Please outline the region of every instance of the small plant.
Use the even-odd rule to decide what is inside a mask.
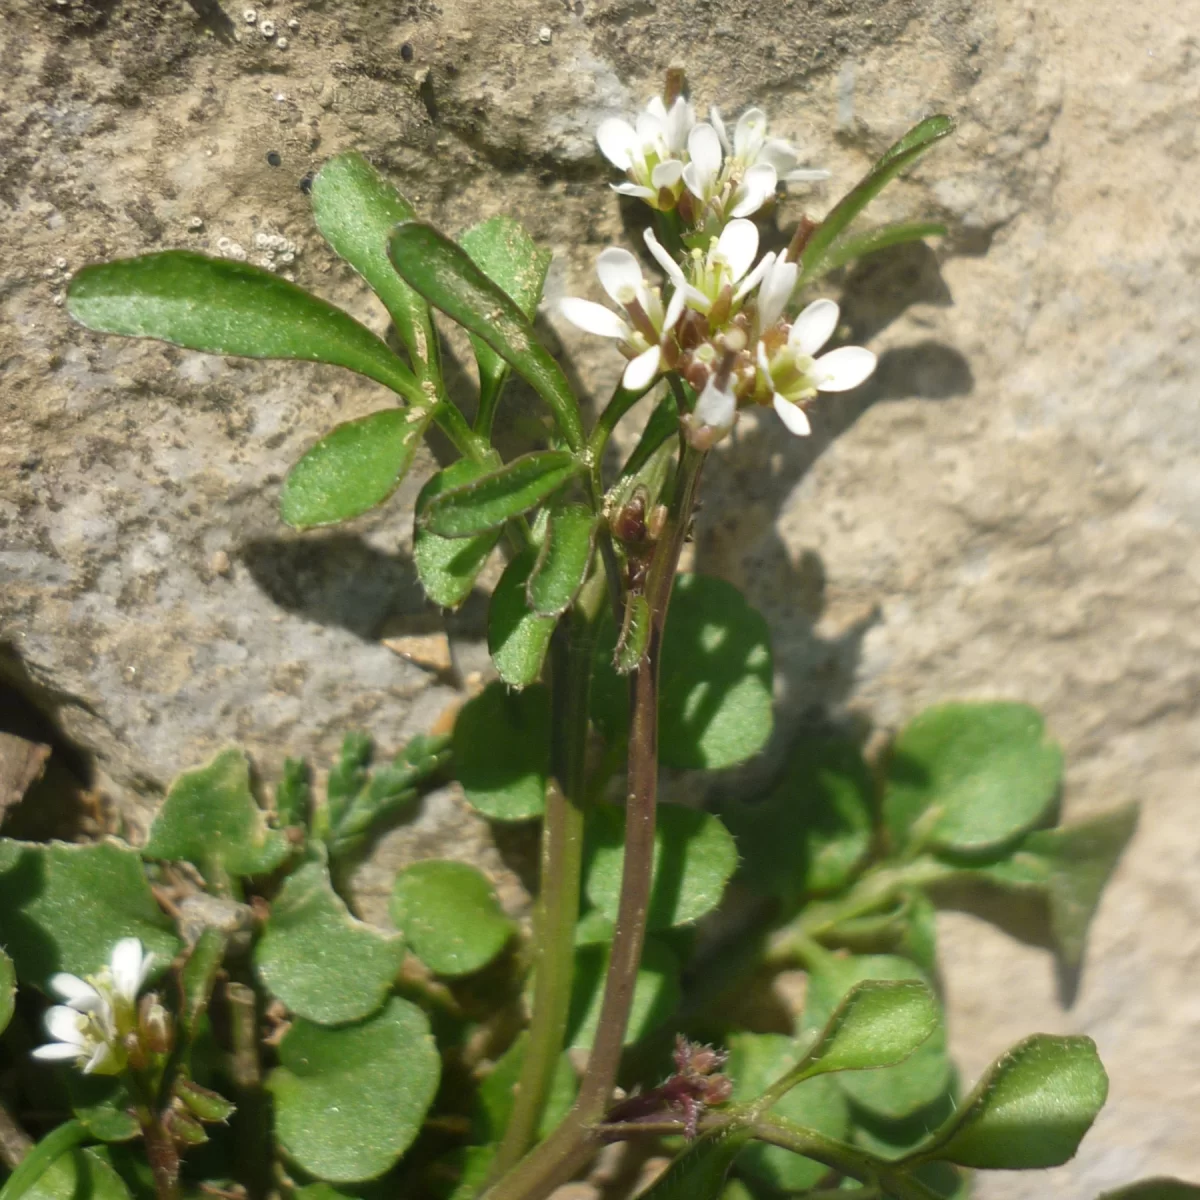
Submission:
[[[568,298],[562,315],[616,344],[628,361],[620,385],[592,423],[533,327],[549,259],[514,220],[493,217],[452,240],[432,227],[357,153],[329,159],[311,185],[317,227],[387,305],[403,354],[342,311],[260,267],[176,250],[85,268],[70,284],[68,311],[86,327],[220,354],[332,362],[385,385],[395,402],[324,434],[286,476],[282,518],[298,530],[345,521],[387,502],[434,424],[461,456],[428,480],[415,505],[413,562],[432,603],[459,606],[495,550],[507,560],[489,607],[488,640],[497,679],[464,703],[450,734],[421,736],[383,762],[365,734],[349,734],[322,790],[291,760],[264,808],[243,753],[231,749],[173,784],[144,844],[0,843],[0,1027],[7,1025],[5,1103],[46,1131],[2,1185],[0,1200],[90,1194],[109,1197],[382,1195],[541,1200],[615,1140],[669,1149],[672,1164],[645,1194],[655,1200],[831,1195],[831,1188],[907,1200],[963,1194],[966,1168],[1046,1168],[1069,1160],[1106,1098],[1107,1078],[1089,1038],[1036,1035],[1011,1048],[960,1101],[935,990],[937,889],[966,882],[1041,897],[1064,961],[1078,966],[1091,913],[1136,820],[1128,808],[1070,827],[1055,823],[1062,762],[1036,711],[1017,703],[946,704],[918,715],[875,760],[836,730],[800,736],[765,794],[736,797],[716,813],[657,802],[659,766],[720,771],[757,755],[772,732],[772,661],[767,623],[728,582],[676,572],[711,453],[750,405],[771,407],[791,434],[804,435],[817,396],[858,386],[876,365],[866,348],[836,347],[838,305],[810,293],[826,274],[869,252],[944,232],[932,223],[853,231],[868,201],[954,128],[940,115],[919,123],[819,222],[803,219],[786,249],[760,254],[756,217],[785,182],[821,178],[750,109],[729,132],[717,112],[699,122],[675,72],[635,122],[605,121],[597,140],[651,216],[644,262],[622,247],[603,251],[596,270],[613,307]],[[395,878],[390,934],[356,918],[346,871],[427,787],[452,777],[489,820],[541,823],[541,874],[532,935],[513,923],[478,869],[461,862],[417,861]],[[506,382],[515,371],[545,404],[541,444],[505,463],[491,441]],[[740,1001],[778,971],[801,965],[809,975],[805,1010],[790,1033],[760,1031]],[[479,395],[464,407],[446,392],[433,308],[468,331],[478,364]],[[639,403],[651,408],[633,454],[614,462],[611,434]],[[743,903],[708,937],[696,933],[735,877]],[[36,1049],[40,991],[64,999],[43,1017],[52,1041]]]

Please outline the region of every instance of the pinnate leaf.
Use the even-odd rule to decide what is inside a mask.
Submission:
[[[289,1158],[314,1177],[339,1184],[374,1179],[388,1169],[414,1140],[435,1094],[440,1076],[440,1059],[424,1013],[408,1001],[393,997],[379,1014],[359,1024],[332,1029],[303,1020],[296,1022],[279,1045],[279,1064],[266,1083],[274,1099],[276,1137]]]
[[[417,404],[426,399],[410,369],[376,335],[341,310],[272,273],[246,263],[183,251],[169,251],[85,267],[73,277],[67,292],[67,311],[82,324],[97,331],[137,337],[150,337],[212,354],[325,362],[352,370],[382,383]]]
[[[381,504],[391,496],[407,472],[430,422],[432,409],[388,409],[338,425],[310,448],[288,473],[281,493],[281,516],[293,528],[304,529],[349,520]]]
[[[324,865],[311,861],[290,874],[271,906],[269,918],[254,951],[256,973],[268,990],[299,1016],[327,1026],[365,1018],[381,1007],[404,957],[404,943],[354,918],[333,888]]]

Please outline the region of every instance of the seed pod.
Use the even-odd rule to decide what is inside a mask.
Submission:
[[[202,1125],[192,1117],[186,1113],[174,1108],[165,1115],[164,1122],[170,1135],[176,1143],[182,1146],[194,1146],[201,1145],[208,1141],[208,1136]]]
[[[180,1079],[175,1086],[176,1096],[189,1111],[194,1116],[205,1122],[223,1122],[236,1111],[236,1105],[218,1093],[186,1079]]]

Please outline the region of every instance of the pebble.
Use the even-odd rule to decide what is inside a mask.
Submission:
[[[552,39],[552,29],[548,26],[543,26],[539,29],[538,36],[539,41],[543,44],[549,44]]]
[[[224,577],[228,576],[231,572],[232,566],[229,554],[224,550],[218,550],[211,556],[209,564],[211,571],[215,574]]]

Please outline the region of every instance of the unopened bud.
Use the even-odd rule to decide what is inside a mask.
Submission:
[[[190,1080],[183,1079],[177,1082],[175,1090],[178,1098],[193,1116],[204,1122],[224,1122],[236,1111],[236,1106],[222,1095],[199,1085]]]
[[[794,263],[799,262],[800,257],[819,224],[804,214],[799,223],[786,252],[787,261]]]
[[[173,1046],[173,1023],[169,1013],[160,1003],[156,994],[150,993],[142,998],[139,1007],[138,1033],[143,1046],[153,1054],[164,1055],[169,1054]]]
[[[194,1146],[201,1145],[208,1141],[208,1136],[202,1125],[190,1115],[173,1107],[165,1116],[164,1122],[170,1135],[176,1143],[182,1146]]]
[[[669,109],[676,99],[685,94],[687,89],[686,73],[682,67],[670,67],[666,73],[663,94],[664,105]]]
[[[643,541],[646,534],[646,509],[648,494],[644,486],[638,485],[630,499],[611,517],[610,524],[614,536],[622,542],[635,543]]]

